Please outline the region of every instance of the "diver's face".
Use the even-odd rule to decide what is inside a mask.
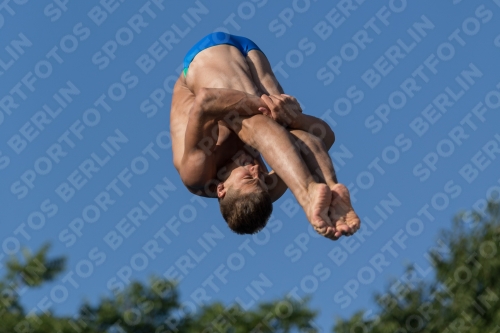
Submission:
[[[265,176],[261,167],[254,158],[248,155],[241,155],[236,162],[238,166],[232,170],[229,176],[223,184],[223,188],[227,189],[231,187],[241,193],[246,194],[252,192],[269,191],[265,183]]]

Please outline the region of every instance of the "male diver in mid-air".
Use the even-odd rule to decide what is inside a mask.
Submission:
[[[348,190],[344,185],[338,184],[332,162],[327,152],[335,140],[334,133],[324,121],[303,113],[296,99],[284,93],[273,73],[267,58],[255,43],[246,38],[219,32],[204,37],[188,53],[184,60],[184,70],[175,84],[172,101],[170,124],[173,148],[173,162],[185,186],[194,194],[218,198],[222,215],[232,230],[240,234],[253,234],[265,226],[272,211],[272,205],[289,187],[304,210],[308,220],[319,234],[334,240],[343,235],[351,235],[359,229],[360,221],[352,207]],[[262,157],[273,170],[268,171]]]

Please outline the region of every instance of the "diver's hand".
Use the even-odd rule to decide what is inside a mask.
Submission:
[[[302,114],[302,110],[299,103],[294,97],[284,94],[279,95],[262,95],[261,98],[266,104],[270,110],[271,116],[276,122],[285,127],[296,128],[300,122]],[[259,111],[263,112],[268,111],[264,108],[259,108]]]

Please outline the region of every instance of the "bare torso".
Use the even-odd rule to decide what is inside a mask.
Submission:
[[[170,120],[174,165],[179,172],[184,151],[184,143],[186,128],[190,111],[197,92],[202,88],[225,88],[243,91],[249,94],[260,96],[263,92],[259,90],[252,75],[252,71],[249,65],[249,61],[258,61],[259,51],[253,50],[249,52],[246,59],[237,48],[229,45],[218,45],[204,50],[197,55],[191,63],[186,78],[182,73],[175,84]],[[221,120],[218,124],[218,133],[214,133],[214,138],[217,142],[217,147],[214,152],[217,170],[221,169],[230,161],[233,156],[243,149],[244,144],[233,131],[232,132]],[[256,160],[266,170],[265,166],[261,158],[257,155]]]
[[[227,127],[223,121],[216,122],[215,117],[208,127],[200,124],[199,104],[192,110],[199,110],[189,115],[197,94],[203,88],[236,90],[261,97],[261,94],[278,95],[284,92],[274,76],[269,62],[259,50],[251,50],[245,58],[236,47],[225,45],[219,45],[207,49],[199,53],[190,64],[187,77],[180,76],[174,88],[171,115],[171,129],[174,164],[179,173],[187,171],[189,177],[183,179],[189,190],[199,195],[214,196],[215,191],[210,190],[211,194],[201,191],[197,185],[207,184],[206,179],[224,181],[219,175],[220,171],[232,162],[232,158],[244,149],[244,144],[236,134]],[[257,114],[242,121],[249,121],[260,130],[252,134],[256,137],[253,145],[262,152],[276,172],[270,172],[278,177],[271,197],[275,200],[281,196],[288,186],[306,212],[308,219],[316,230],[321,234],[332,239],[337,239],[344,233],[351,233],[359,228],[359,219],[355,213],[350,202],[349,193],[346,187],[333,181],[334,177],[333,165],[322,144],[312,144],[320,139],[310,140],[312,154],[305,161],[294,147],[291,135],[276,122]],[[209,151],[210,157],[207,153],[195,154],[191,153],[192,147],[200,143],[200,137],[206,138],[213,129],[212,135],[216,148]],[[310,170],[319,170],[331,180],[329,185],[315,182]],[[315,123],[327,127],[330,131],[332,140],[328,147],[333,143],[333,133],[326,123],[316,120],[312,123],[306,124],[310,119],[305,116],[300,118],[306,128]],[[258,151],[253,151],[254,164],[258,164],[267,171]],[[195,156],[192,160],[184,161],[185,141],[189,144],[186,157]],[[189,123],[198,126],[185,133]],[[304,128],[297,127],[297,132],[303,132]],[[200,135],[192,140],[192,134]],[[308,146],[307,140],[301,142]],[[217,95],[215,100],[222,101]],[[199,147],[196,152],[202,151]]]

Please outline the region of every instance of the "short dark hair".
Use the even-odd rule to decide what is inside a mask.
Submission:
[[[223,198],[219,200],[220,209],[223,217],[232,231],[238,234],[252,234],[257,232],[264,228],[273,210],[272,200],[268,192],[265,191],[253,192],[246,194],[242,194],[237,190],[229,188]]]

